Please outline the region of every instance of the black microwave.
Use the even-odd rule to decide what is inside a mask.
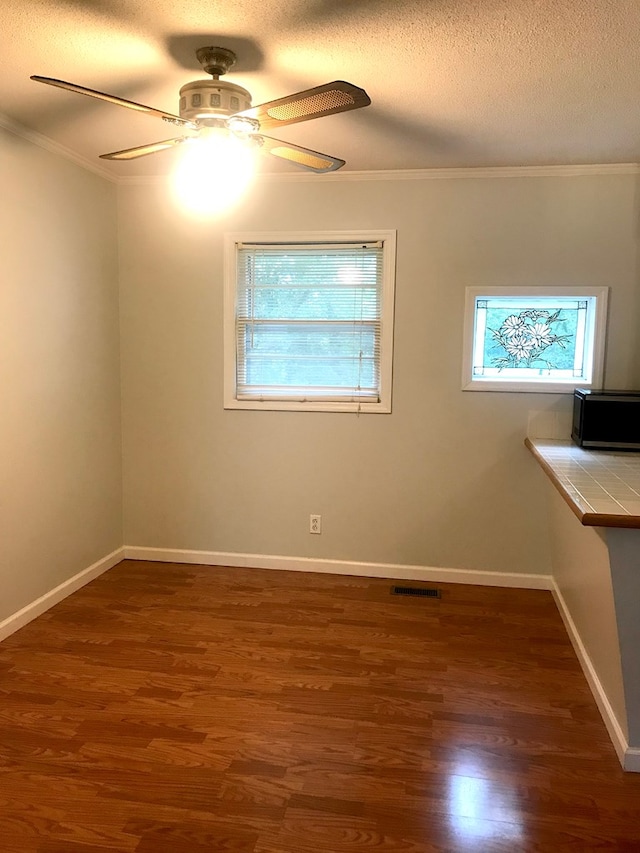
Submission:
[[[597,391],[577,388],[574,392],[573,410],[572,439],[578,445],[585,448],[632,450],[640,451],[640,391]]]

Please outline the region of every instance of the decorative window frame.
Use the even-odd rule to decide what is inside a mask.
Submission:
[[[223,404],[225,409],[288,411],[308,411],[371,413],[390,414],[392,408],[393,351],[396,263],[396,230],[371,229],[354,231],[328,231],[240,232],[227,233],[224,237],[224,371]],[[379,368],[379,400],[375,402],[364,401],[301,399],[239,399],[237,392],[237,305],[238,247],[243,244],[261,244],[277,246],[290,244],[367,243],[380,241],[383,246],[381,324]]]
[[[609,287],[502,287],[467,287],[465,297],[462,384],[462,391],[490,391],[540,393],[573,393],[575,388],[601,388],[603,382],[608,295]],[[480,341],[476,341],[477,300],[496,298],[566,298],[588,301],[585,323],[585,368],[582,376],[561,378],[541,375],[527,378],[496,374],[483,376],[475,374],[474,363],[483,347]]]

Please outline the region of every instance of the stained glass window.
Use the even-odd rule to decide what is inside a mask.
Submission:
[[[506,385],[516,383],[522,386],[515,390],[549,390],[550,385],[558,386],[553,390],[571,390],[576,386],[590,386],[601,375],[602,347],[597,334],[605,316],[606,289],[557,289],[528,289],[492,288],[484,291],[469,289],[467,296],[467,336],[472,338],[465,357],[466,386],[481,390],[511,390]]]

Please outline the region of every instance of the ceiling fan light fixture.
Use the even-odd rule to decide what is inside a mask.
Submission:
[[[247,192],[254,178],[256,169],[256,154],[259,147],[250,139],[246,141],[237,137],[225,128],[202,128],[197,138],[187,140],[180,150],[177,164],[172,176],[172,187],[174,195],[180,204],[187,212],[201,216],[219,216],[233,208]]]
[[[259,122],[257,120],[243,116],[232,116],[226,120],[226,125],[232,133],[238,136],[243,137],[258,133],[260,126]]]

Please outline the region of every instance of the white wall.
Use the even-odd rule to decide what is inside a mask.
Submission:
[[[0,128],[0,318],[0,401],[0,621],[122,545],[121,453],[116,206],[115,186],[62,158]]]
[[[640,621],[638,617],[638,602],[640,598],[640,530],[611,528],[606,531],[620,651],[628,729],[627,734],[631,749],[626,762],[628,768],[640,772],[640,657],[638,653],[640,646]]]
[[[640,304],[636,265],[636,177],[612,174],[567,177],[465,178],[425,180],[262,182],[242,209],[220,224],[190,222],[175,210],[159,185],[124,185],[119,188],[124,455],[125,541],[128,545],[381,562],[524,573],[551,573],[544,492],[532,458],[523,445],[530,410],[558,410],[568,423],[569,397],[460,391],[464,287],[471,285],[611,285],[610,332],[606,372],[608,386],[630,387],[639,380],[637,322]],[[360,229],[398,229],[398,249],[393,413],[389,415],[224,411],[222,407],[222,249],[225,230]],[[322,536],[307,534],[309,512],[323,514]]]
[[[586,527],[582,525],[541,469],[538,477],[546,479],[552,552],[553,575],[560,598],[561,612],[573,622],[572,637],[577,636],[599,682],[601,691],[605,695],[624,737],[628,739],[629,732],[623,682],[619,641],[606,530],[602,528]]]

